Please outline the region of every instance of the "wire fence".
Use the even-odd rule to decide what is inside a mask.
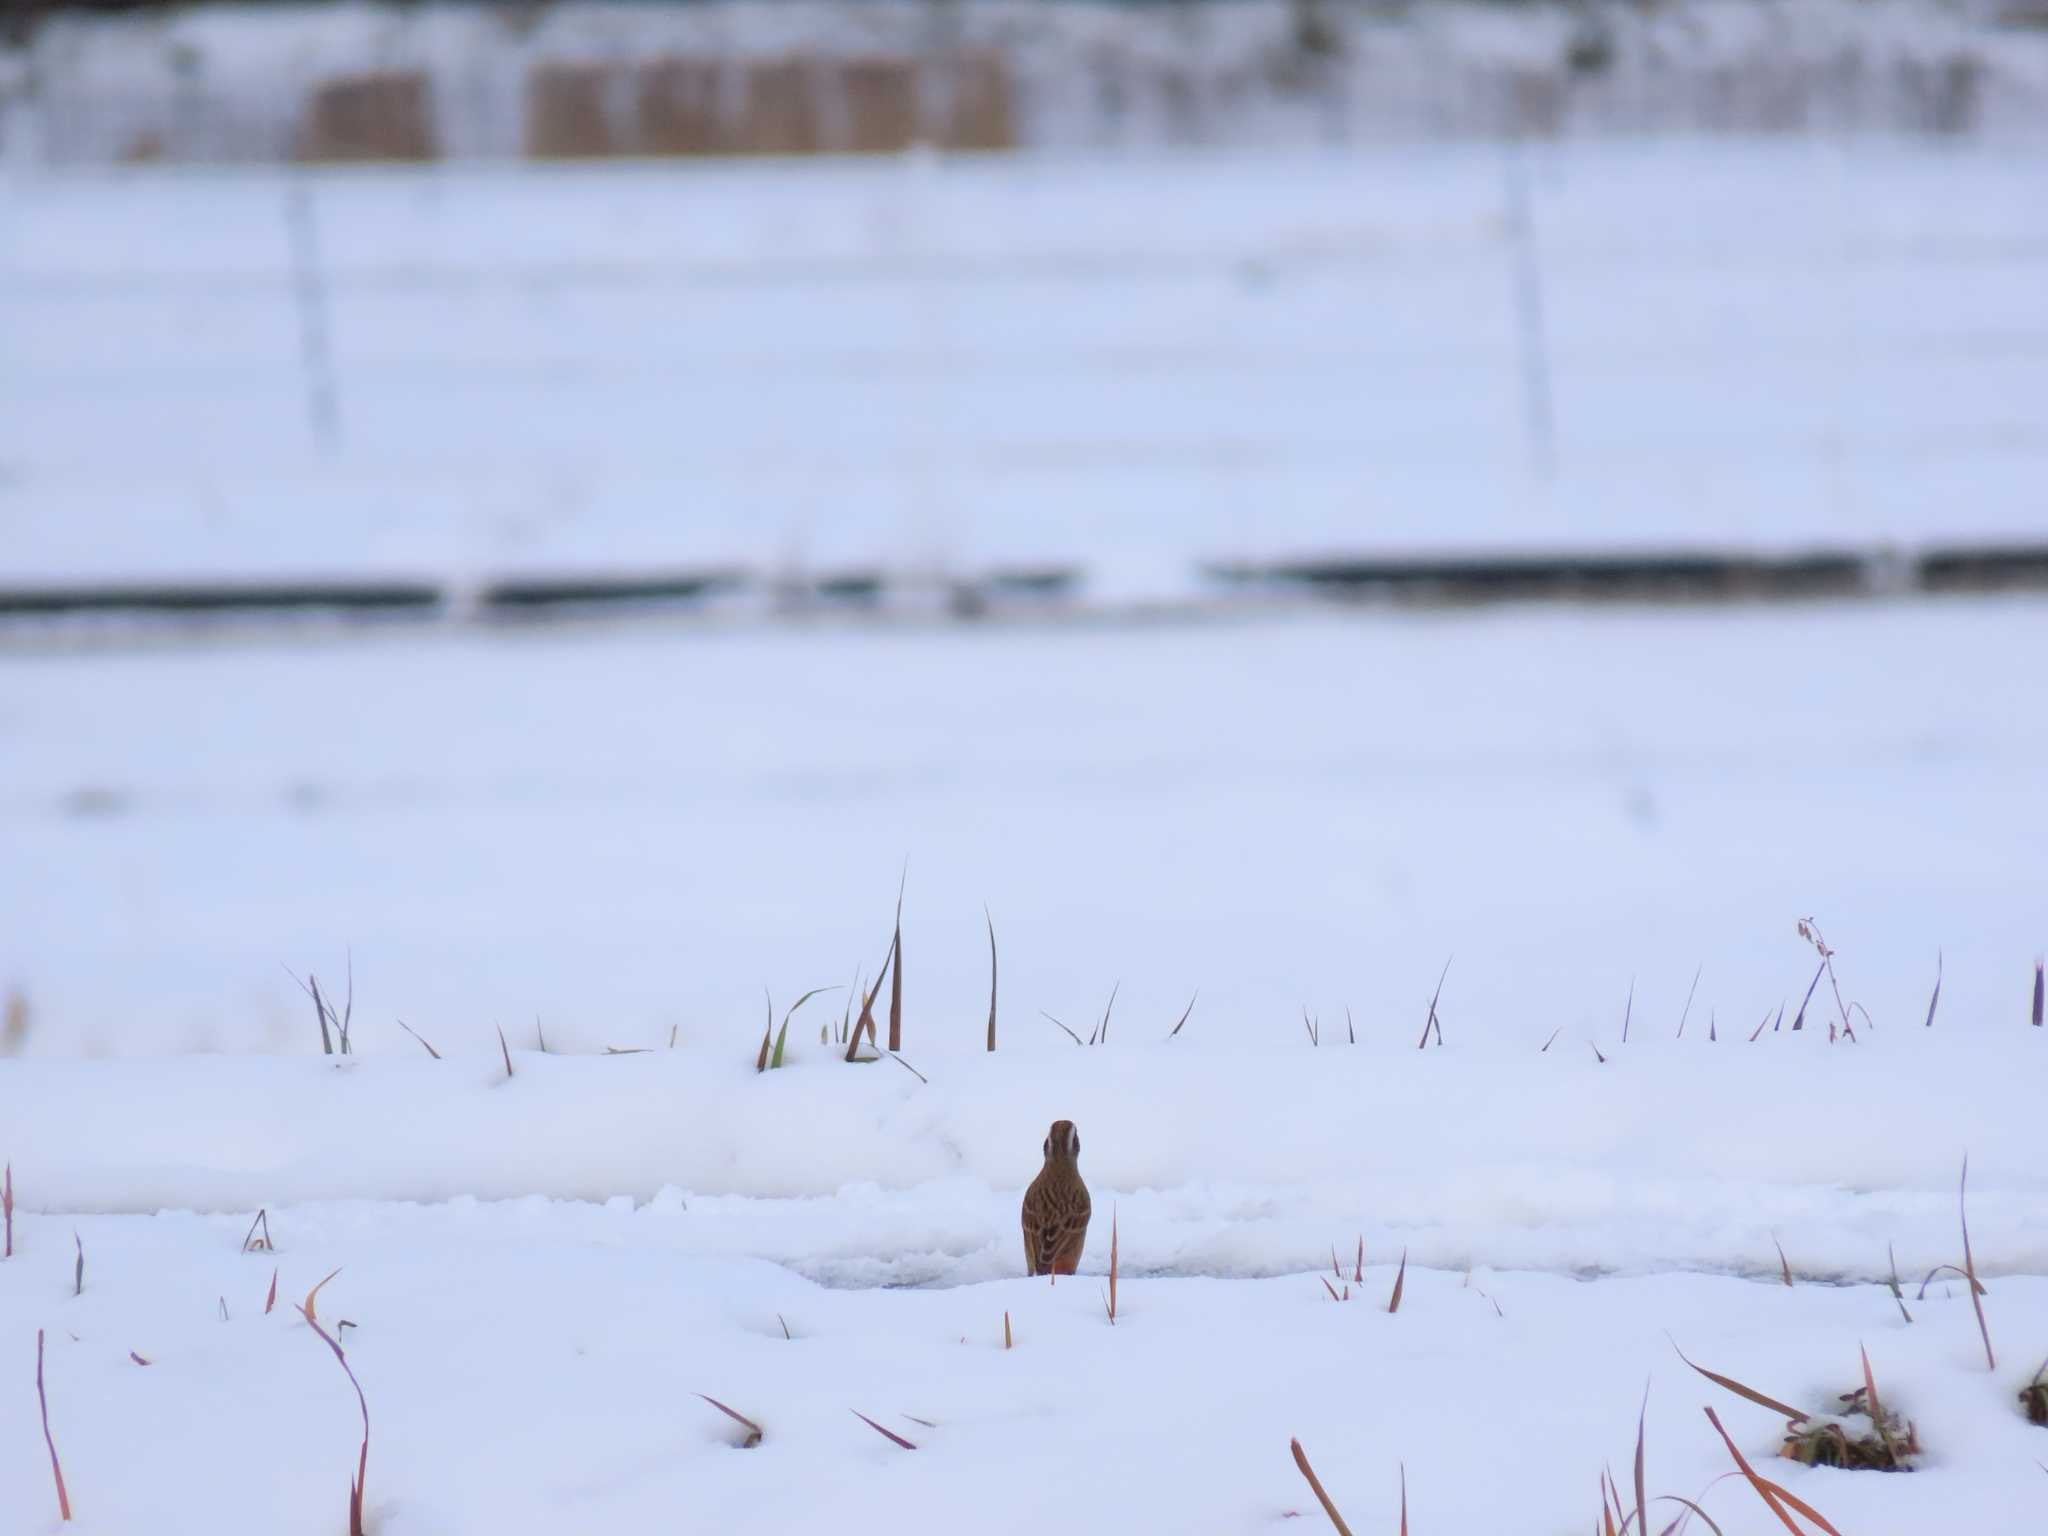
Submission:
[[[1077,569],[1103,593],[1183,592],[1204,573],[1357,568],[1384,582],[1386,561],[1656,551],[1762,554],[2029,545],[2046,532],[2037,493],[2048,471],[2048,206],[2027,195],[2028,165],[1993,151],[1798,142],[1448,147],[1401,153],[532,170],[451,168],[18,178],[0,185],[0,518],[11,531],[0,581],[391,576],[477,591],[511,575],[717,574],[861,593],[892,579],[939,583]]]

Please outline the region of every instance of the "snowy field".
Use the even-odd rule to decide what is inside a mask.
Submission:
[[[1297,1435],[1354,1530],[1434,1534],[1584,1532],[1609,1466],[1633,1503],[1637,1416],[1649,1385],[1644,1490],[1701,1501],[1725,1536],[1783,1531],[1712,1428],[1849,1536],[2031,1530],[2048,1504],[2048,1441],[2016,1396],[2048,1353],[2037,960],[2047,946],[2048,602],[1873,599],[1856,604],[1126,617],[666,622],[233,632],[13,631],[0,663],[0,1160],[12,1168],[11,1256],[0,1258],[0,1531],[341,1536],[367,1412],[366,1528],[377,1536],[652,1531],[1293,1532],[1329,1524],[1287,1452]],[[318,282],[295,288],[283,180],[159,173],[0,182],[0,584],[174,576],[488,574],[736,563],[765,571],[1081,563],[1095,595],[1185,594],[1201,560],[1326,552],[1857,546],[2039,537],[2048,448],[2048,215],[2035,162],[1976,147],[1771,143],[1097,162],[330,174],[306,179]],[[1692,1374],[1673,1347],[1809,1414],[1836,1409],[1870,1366],[1921,1445],[1912,1476],[1801,1467],[1776,1456],[1784,1419]],[[1079,1122],[1096,1216],[1079,1277],[1023,1279],[1016,1209],[1053,1118]],[[821,1044],[887,947],[902,880],[902,1064]],[[300,292],[333,343],[334,431],[309,421]],[[297,974],[349,993],[354,1053],[327,1059]],[[811,987],[777,1070],[755,1071],[763,1030]],[[1963,1160],[1983,1328],[1958,1265]],[[1554,475],[1528,388],[1536,364],[1555,408]],[[1836,950],[1831,981],[1796,926],[1806,916]],[[77,1519],[60,1522],[44,1413]],[[990,1053],[990,927],[1001,961]]]
[[[1354,1530],[1394,1530],[1404,1470],[1413,1531],[1584,1530],[1606,1465],[1628,1486],[1647,1381],[1646,1491],[1700,1500],[1726,1533],[1780,1530],[1700,1411],[1712,1405],[1751,1462],[1853,1536],[2008,1528],[2048,1496],[2048,1432],[2027,1425],[2015,1397],[2048,1348],[2038,1109],[2047,1036],[2027,1023],[2032,961],[2048,931],[2038,814],[2048,606],[1976,600],[1757,610],[1339,616],[1182,625],[814,626],[308,636],[290,642],[16,648],[1,671],[8,972],[27,1000],[0,1066],[0,1155],[13,1164],[16,1254],[0,1266],[0,1458],[16,1530],[60,1529],[31,1379],[40,1329],[51,1427],[82,1531],[340,1533],[361,1425],[348,1377],[296,1307],[314,1283],[369,1409],[368,1528],[382,1534],[621,1528],[1281,1532],[1325,1521],[1287,1451],[1297,1435]],[[1783,1422],[1690,1373],[1671,1347],[1813,1413],[1861,1383],[1860,1348],[1923,1447],[1912,1476],[1802,1468],[1775,1457]],[[905,858],[903,1060],[848,1065],[819,1041],[844,992],[797,1013],[783,1069],[755,1074],[763,1012],[880,963]],[[1052,1117],[1078,1120],[1097,1214],[1080,1277],[1021,1279],[1016,1204]],[[336,986],[353,950],[357,1057],[329,1061],[285,965]],[[1993,1369],[1964,1286],[1928,1270],[1963,1260],[1956,1182],[1964,1159]],[[987,901],[1000,941],[999,1050],[987,1054]],[[1801,915],[1834,944],[1843,1001],[1815,973]],[[1076,1047],[1040,1010],[1091,1033],[1119,983],[1106,1044]],[[1443,964],[1442,1046],[1414,1048]],[[238,1251],[260,1207],[276,1252]],[[1113,1218],[1118,1320],[1104,1313]],[[1896,1259],[1912,1321],[1881,1283]]]
[[[2037,145],[1989,138],[1952,144],[1876,140],[1572,143],[1513,154],[1494,144],[1420,145],[1319,153],[553,169],[507,167],[238,174],[141,170],[0,178],[0,523],[9,582],[168,576],[409,575],[461,583],[497,572],[731,566],[763,572],[964,571],[1039,561],[1081,565],[1095,596],[1186,593],[1200,562],[1308,554],[1634,548],[1783,549],[2037,537],[2048,458],[2048,215]],[[331,432],[308,403],[323,388],[334,400]]]

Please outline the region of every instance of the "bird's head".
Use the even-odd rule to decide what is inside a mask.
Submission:
[[[1073,1122],[1066,1120],[1054,1121],[1044,1144],[1044,1153],[1047,1163],[1061,1162],[1077,1165],[1080,1148],[1080,1140],[1078,1131]]]

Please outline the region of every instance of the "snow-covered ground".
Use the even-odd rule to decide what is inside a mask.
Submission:
[[[1117,1017],[1150,1034],[1203,988],[1196,1018],[1242,1039],[1294,1044],[1305,1006],[1339,1031],[1347,1004],[1369,1036],[1413,1037],[1444,961],[1446,1035],[1524,1052],[1559,1027],[1576,1055],[1616,1032],[1633,976],[1637,1017],[1672,1030],[1698,968],[1693,1027],[1745,1033],[1811,976],[1794,920],[1811,915],[1838,949],[1845,989],[1890,1028],[1923,1012],[1941,954],[1953,1029],[1998,1029],[2025,1006],[2032,959],[2048,938],[2040,805],[2048,606],[2012,599],[1693,612],[1429,614],[1144,625],[705,627],[308,636],[285,644],[11,651],[0,670],[0,808],[11,877],[0,886],[0,979],[25,991],[27,1054],[317,1049],[310,1009],[284,968],[337,985],[352,950],[366,1050],[412,1052],[393,1015],[453,1048],[481,1048],[493,1026],[575,1050],[664,1044],[673,1030],[716,1050],[750,1053],[764,984],[779,1003],[879,966],[905,860],[907,977],[918,1048],[976,1036],[986,1009],[988,904],[1018,1035],[1061,1038],[1038,1009],[1085,1027],[1121,981]]]
[[[1713,1405],[1746,1456],[1853,1536],[2008,1529],[2042,1498],[2048,1442],[2015,1397],[2048,1348],[2038,1111],[2048,1033],[2027,1023],[2032,962],[2048,932],[2039,812],[2048,605],[1904,600],[1842,607],[1297,617],[1167,624],[701,626],[304,635],[289,641],[15,645],[0,668],[1,978],[24,997],[0,1059],[0,1160],[12,1164],[15,1251],[0,1275],[0,1458],[8,1530],[60,1530],[33,1376],[39,1330],[51,1430],[81,1532],[341,1533],[361,1425],[349,1378],[295,1306],[312,1286],[368,1402],[368,1528],[378,1536],[582,1529],[1300,1531],[1325,1520],[1287,1453],[1297,1435],[1354,1530],[1394,1529],[1404,1469],[1414,1532],[1582,1531],[1607,1464],[1627,1483],[1648,1381],[1647,1492],[1699,1499],[1729,1536],[1775,1528],[1700,1410]],[[1783,1424],[1688,1371],[1672,1348],[1813,1412],[1860,1383],[1859,1345],[1924,1449],[1912,1476],[1802,1469],[1774,1457]],[[905,857],[903,1059],[850,1066],[817,1040],[843,992],[796,1014],[785,1068],[755,1074],[764,1009],[880,964]],[[1080,1277],[1021,1279],[1016,1206],[1054,1116],[1080,1122],[1097,1216]],[[357,1057],[326,1059],[286,964],[337,989],[353,949]],[[1963,1258],[1956,1180],[1968,1155],[1970,1233],[1997,1365],[1991,1369],[1964,1286],[1926,1271]],[[1812,914],[1839,953],[1792,1032],[1816,963],[1794,920]],[[987,901],[1000,941],[999,1050],[987,1054]],[[1040,1010],[1091,1033],[1119,983],[1106,1044],[1076,1047]],[[1441,1046],[1415,1048],[1444,961]],[[238,1251],[260,1207],[276,1253]],[[760,1423],[760,1445],[709,1404],[701,1392]],[[1114,1221],[1119,1318],[1103,1313]],[[1896,1257],[1912,1322],[1880,1282]]]
[[[2036,154],[2013,144],[1786,141],[1573,143],[1517,155],[1475,144],[1292,155],[722,166],[336,172],[305,177],[164,172],[0,179],[0,569],[6,581],[392,573],[460,583],[504,571],[673,567],[930,572],[1043,561],[1080,565],[1095,596],[1186,594],[1201,562],[1317,553],[1643,547],[1774,549],[2039,537],[2048,455],[2048,215]],[[337,425],[330,442],[311,413],[290,210],[309,209]]]
[[[321,1206],[271,1214],[276,1255],[237,1253],[248,1217],[174,1215],[20,1221],[22,1250],[0,1266],[0,1456],[13,1532],[59,1531],[32,1383],[35,1328],[46,1328],[49,1420],[82,1533],[327,1535],[342,1532],[362,1426],[348,1379],[293,1306],[333,1268],[315,1315],[342,1336],[371,1418],[366,1510],[378,1534],[635,1530],[1281,1533],[1330,1529],[1288,1456],[1296,1435],[1354,1531],[1395,1531],[1403,1464],[1414,1533],[1581,1532],[1594,1517],[1603,1465],[1627,1485],[1647,1379],[1646,1491],[1701,1500],[1728,1536],[1782,1530],[1740,1480],[1700,1408],[1711,1403],[1752,1462],[1855,1536],[2027,1530],[2043,1496],[2042,1441],[2012,1401],[2048,1333],[2048,1281],[1993,1280],[1986,1310],[2006,1355],[1988,1372],[1963,1288],[1937,1285],[1907,1325],[1882,1287],[1794,1286],[1681,1274],[1588,1283],[1543,1274],[1407,1270],[1400,1311],[1386,1312],[1396,1255],[1376,1248],[1351,1302],[1334,1302],[1313,1273],[1263,1280],[1122,1278],[1112,1328],[1099,1279],[999,1282],[940,1291],[829,1291],[770,1264],[697,1252],[697,1216],[679,1205],[564,1207],[537,1202],[426,1207]],[[1804,1469],[1770,1458],[1783,1422],[1690,1374],[1672,1347],[1814,1410],[1861,1382],[1861,1343],[1888,1403],[1915,1420],[1925,1456],[1910,1476]],[[706,1393],[759,1423],[763,1442],[742,1450],[743,1430],[695,1395]],[[72,1296],[74,1227],[87,1255],[84,1294]],[[852,1416],[858,1410],[915,1445],[901,1450]]]

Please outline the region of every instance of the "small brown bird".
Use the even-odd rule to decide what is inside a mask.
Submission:
[[[1027,1268],[1030,1275],[1074,1275],[1083,1250],[1092,1207],[1089,1193],[1077,1167],[1081,1140],[1072,1121],[1054,1121],[1044,1144],[1044,1166],[1024,1194],[1021,1216]]]

